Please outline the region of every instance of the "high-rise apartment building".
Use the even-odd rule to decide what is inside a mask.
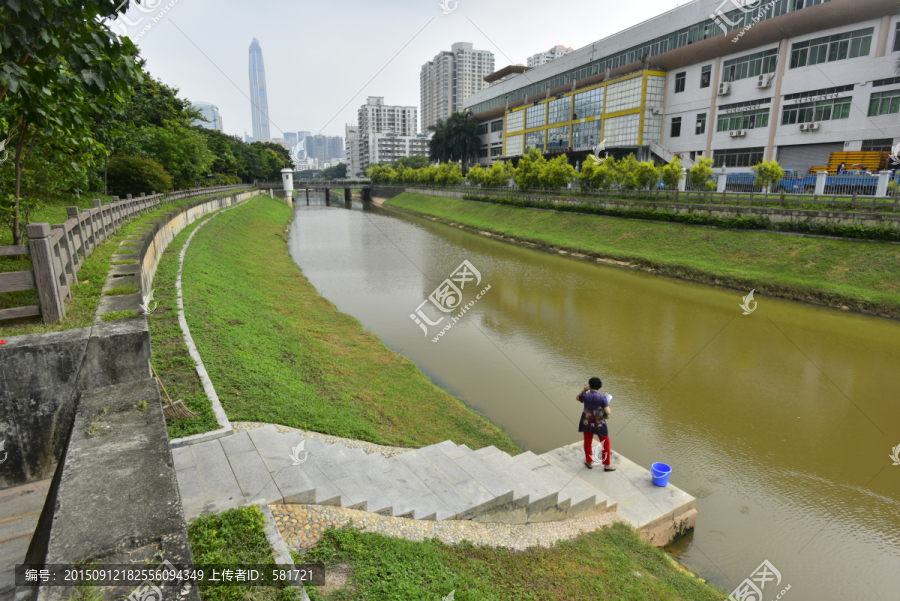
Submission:
[[[347,177],[356,177],[361,176],[360,151],[360,137],[358,125],[345,124],[345,153],[347,164]]]
[[[213,104],[205,102],[194,102],[191,106],[199,111],[207,121],[196,120],[191,125],[198,125],[205,128],[223,131],[222,119],[217,106]]]
[[[296,132],[284,132],[284,139],[289,143],[289,148],[292,149],[297,145],[298,140],[298,136]]]
[[[384,105],[384,97],[375,97],[369,96],[365,104],[358,109],[358,125],[360,134],[377,133],[394,133],[400,135],[415,135],[417,126],[417,108],[413,106],[394,106]]]
[[[463,110],[464,102],[469,96],[488,87],[488,83],[483,78],[494,71],[495,62],[493,52],[473,49],[472,43],[461,42],[453,44],[450,51],[443,51],[422,66],[420,77],[420,97],[422,120],[421,131],[426,131],[428,127],[436,124],[438,120],[445,120],[453,113]]]
[[[527,59],[527,67],[536,67],[545,64],[569,53],[574,52],[573,48],[562,45],[558,45],[545,52],[538,53],[533,55]]]
[[[304,138],[306,153],[307,158],[317,159],[321,163],[336,158],[343,158],[344,151],[342,138],[339,136],[309,135]]]
[[[251,107],[253,140],[262,141],[270,139],[265,71],[261,47],[255,37],[251,43],[249,50],[249,74]]]

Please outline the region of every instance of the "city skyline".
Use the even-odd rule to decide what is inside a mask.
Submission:
[[[395,105],[418,107],[420,118],[420,66],[456,42],[464,41],[494,53],[496,70],[515,63],[525,63],[528,57],[563,42],[576,49],[676,6],[676,2],[657,0],[646,2],[646,13],[622,11],[610,15],[603,5],[580,0],[571,6],[583,17],[574,22],[564,10],[558,15],[536,0],[511,1],[474,4],[461,1],[453,12],[444,15],[437,3],[415,3],[410,0],[389,2],[378,6],[355,0],[344,10],[335,12],[324,5],[299,6],[294,2],[275,0],[246,12],[246,3],[235,0],[195,0],[175,5],[146,35],[136,40],[151,75],[179,89],[180,98],[210,101],[219,107],[227,134],[241,136],[252,131],[247,70],[247,47],[254,37],[265,50],[268,110],[271,138],[284,137],[284,132],[308,130],[313,134],[344,136],[344,124],[356,122],[356,112],[367,96],[383,96]],[[305,47],[328,46],[328,61],[312,56],[298,61],[297,47],[273,29],[272,24],[299,18],[316,21],[320,26],[304,33]],[[334,65],[353,65],[353,77],[333,78]],[[342,45],[330,44],[337,29],[350,40],[366,40]],[[541,25],[528,36],[517,35],[539,21]],[[372,32],[389,30],[397,35],[373,37]],[[308,92],[318,81],[329,81],[328,87],[315,87],[315,94]],[[145,15],[133,8],[133,20]],[[230,17],[240,12],[240,20]]]

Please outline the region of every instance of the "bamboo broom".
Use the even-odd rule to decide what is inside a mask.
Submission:
[[[165,420],[172,420],[182,418],[197,418],[198,416],[187,408],[181,400],[173,402],[167,392],[160,378],[151,364],[151,368],[169,403],[163,406]]]

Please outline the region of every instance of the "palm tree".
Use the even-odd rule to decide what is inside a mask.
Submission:
[[[446,121],[440,121],[435,125],[427,127],[434,134],[429,143],[429,160],[440,162],[462,161],[462,172],[466,173],[466,166],[469,159],[477,159],[478,151],[481,145],[478,133],[478,124],[473,120],[469,120],[465,112],[453,113]]]

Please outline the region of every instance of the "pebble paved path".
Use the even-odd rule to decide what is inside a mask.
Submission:
[[[362,449],[368,454],[379,452],[383,453],[385,457],[391,457],[415,449],[381,445],[365,441],[339,437],[285,426],[278,424],[271,424],[275,427],[278,433],[299,432],[302,438],[312,438],[317,437],[323,440],[327,444],[341,443],[348,449],[358,448]],[[231,422],[235,433],[246,431],[265,426],[270,424],[256,422]]]
[[[478,544],[503,547],[518,551],[537,546],[549,547],[554,541],[573,538],[581,533],[594,530],[622,520],[615,512],[590,517],[543,523],[532,523],[520,525],[486,524],[465,520],[424,521],[382,516],[362,511],[319,505],[279,505],[270,505],[276,524],[289,549],[303,553],[317,543],[326,529],[346,526],[352,519],[354,527],[362,530],[420,542],[425,538],[437,538],[448,544],[455,544],[465,540]]]

